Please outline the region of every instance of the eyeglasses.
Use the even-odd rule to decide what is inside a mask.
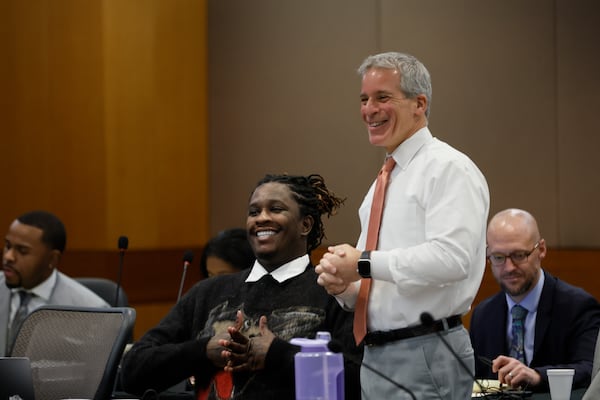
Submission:
[[[518,265],[524,263],[533,252],[540,246],[541,238],[534,246],[530,251],[518,250],[520,251],[515,251],[509,254],[495,253],[490,254],[488,257],[492,265],[497,266],[504,265],[508,256],[512,260],[513,264]]]

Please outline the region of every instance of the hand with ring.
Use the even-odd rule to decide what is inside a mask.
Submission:
[[[492,370],[494,373],[498,373],[498,379],[500,383],[508,385],[515,388],[519,387],[538,386],[541,382],[541,375],[535,370],[522,363],[518,360],[514,358],[505,356],[498,356],[492,363]]]

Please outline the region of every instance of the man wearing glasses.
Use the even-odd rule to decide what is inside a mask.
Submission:
[[[546,242],[540,235],[537,223],[533,216],[525,210],[507,209],[496,214],[489,222],[487,232],[487,253],[488,263],[502,291],[480,303],[473,311],[470,326],[470,334],[476,358],[476,377],[498,379],[501,383],[536,391],[548,391],[547,368],[571,368],[575,370],[573,388],[587,387],[590,383],[595,344],[600,324],[600,306],[595,298],[582,289],[563,282],[542,269],[541,263],[547,253]]]

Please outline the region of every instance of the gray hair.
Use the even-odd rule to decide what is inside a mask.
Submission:
[[[427,109],[425,114],[428,118],[431,107],[432,87],[430,74],[424,65],[412,55],[396,52],[387,52],[369,56],[366,58],[358,69],[358,73],[363,77],[369,69],[374,68],[394,69],[400,72],[400,90],[409,98],[413,98],[421,94],[426,96],[428,104]]]

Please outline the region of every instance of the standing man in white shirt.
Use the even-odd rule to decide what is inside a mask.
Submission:
[[[489,191],[485,178],[477,167],[467,156],[432,136],[427,126],[431,100],[431,82],[429,73],[422,63],[410,55],[392,52],[368,56],[358,70],[362,78],[360,98],[362,119],[366,123],[370,144],[386,148],[387,157],[394,158],[395,165],[391,171],[379,231],[378,245],[371,251],[364,251],[375,184],[370,188],[359,210],[361,233],[356,247],[346,244],[331,246],[316,268],[319,283],[346,308],[354,310],[362,280],[370,280],[371,288],[367,303],[367,333],[365,339],[364,361],[407,388],[419,399],[471,399],[473,380],[437,336],[441,334],[472,371],[474,367],[473,352],[467,331],[462,325],[461,318],[468,310],[479,288],[485,267],[485,235],[489,206]],[[394,385],[363,368],[360,373],[363,400],[410,398]],[[422,325],[421,316],[425,311],[435,319],[433,324]]]

